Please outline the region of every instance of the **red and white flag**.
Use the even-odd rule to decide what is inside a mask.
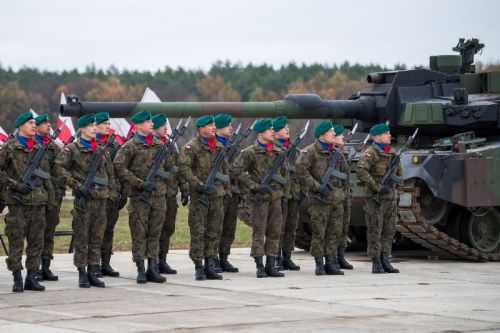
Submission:
[[[159,98],[154,91],[147,87],[142,98],[141,102],[146,103],[160,103],[162,102]],[[168,117],[167,119],[166,125],[167,127],[167,133],[169,136],[172,132],[172,129]]]
[[[68,142],[69,138],[74,135],[76,131],[75,130],[71,117],[64,117],[60,115],[59,114],[57,125],[58,128],[62,126],[64,122],[64,125],[60,134],[59,133],[58,139],[61,143],[61,145],[64,145],[64,143]],[[66,104],[66,99],[64,93],[61,93],[60,104]]]
[[[0,141],[5,142],[7,142],[9,136],[0,125]]]
[[[119,144],[123,144],[128,136],[130,132],[134,131],[134,126],[129,123],[125,118],[110,118],[110,122],[111,126],[110,134],[116,133],[116,137],[115,139]]]

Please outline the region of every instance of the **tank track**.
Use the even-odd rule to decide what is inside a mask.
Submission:
[[[399,221],[396,230],[406,237],[428,249],[429,249],[444,257],[454,259],[480,262],[493,261],[500,261],[500,253],[485,253],[474,249],[441,231],[426,222],[424,217],[420,214],[421,210],[418,198],[420,194],[420,187],[405,187],[403,192],[411,194],[411,204],[406,207],[399,207]]]

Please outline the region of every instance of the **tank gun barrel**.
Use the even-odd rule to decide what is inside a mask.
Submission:
[[[104,111],[108,112],[112,118],[122,118],[129,117],[135,112],[141,110],[148,110],[153,113],[165,113],[172,118],[180,118],[188,116],[197,117],[208,114],[226,113],[238,118],[274,117],[280,115],[284,115],[291,119],[325,119],[342,118],[357,119],[365,121],[376,121],[375,102],[374,97],[363,97],[356,100],[324,100],[314,94],[295,94],[286,96],[283,100],[271,102],[166,102],[158,103],[114,102],[82,102],[75,96],[68,96],[66,104],[60,104],[60,114],[66,116],[77,116]]]

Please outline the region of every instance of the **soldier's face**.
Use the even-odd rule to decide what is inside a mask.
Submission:
[[[385,145],[390,145],[391,141],[391,137],[392,137],[389,131],[374,137],[374,140],[379,142]],[[378,138],[378,139],[376,138],[377,136]]]
[[[149,135],[153,133],[153,124],[151,120],[147,120],[141,123],[137,124],[136,125],[136,126],[138,133],[144,136],[145,135]]]
[[[166,124],[163,125],[153,130],[153,133],[157,136],[161,137],[165,137],[167,134],[167,128]]]
[[[217,134],[226,138],[230,137],[231,136],[233,132],[233,128],[231,124],[229,124],[229,125],[220,129],[217,129]]]
[[[79,129],[83,138],[89,140],[89,139],[93,139],[96,137],[97,131],[97,126],[95,122]]]
[[[275,132],[275,136],[280,139],[289,139],[290,137],[290,131],[287,123],[284,128],[280,129],[280,130]]]
[[[23,124],[19,126],[19,134],[24,137],[30,138],[34,137],[36,128],[35,120],[34,119],[30,119],[32,120],[29,120]]]
[[[333,144],[338,145],[342,145],[344,142],[344,137],[341,133],[340,135],[335,135],[333,140]]]
[[[110,129],[110,121],[107,121],[97,124],[97,133],[103,135],[109,135]]]
[[[265,131],[258,134],[259,141],[263,143],[267,143],[273,141],[275,136],[275,134],[271,127],[270,129],[265,130]]]
[[[199,128],[199,134],[204,137],[209,138],[214,138],[216,133],[216,128],[214,123],[211,123],[204,126],[200,127]]]
[[[331,144],[333,144],[334,143],[335,135],[333,128],[331,128],[323,134],[318,137],[319,140],[326,143]]]
[[[42,136],[44,136],[50,134],[50,132],[51,126],[49,122],[43,122],[37,126],[36,127],[35,132],[36,130],[36,133]]]

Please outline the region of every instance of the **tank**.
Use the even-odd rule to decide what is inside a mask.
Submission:
[[[398,232],[406,238],[446,257],[476,261],[500,261],[500,72],[475,73],[474,55],[485,47],[478,39],[460,40],[453,50],[459,54],[431,56],[429,69],[418,69],[369,73],[363,91],[356,93],[347,100],[325,100],[314,94],[294,94],[273,102],[174,102],[152,103],[114,102],[82,102],[75,96],[69,96],[67,103],[60,107],[61,115],[76,116],[106,110],[113,117],[127,117],[136,111],[146,109],[154,113],[165,112],[172,118],[221,113],[227,113],[240,118],[272,117],[285,114],[289,119],[338,119],[359,121],[359,128],[366,133],[374,123],[385,121],[389,123],[396,145],[401,145],[417,126],[420,133],[411,149],[405,152],[401,160],[404,172],[404,192],[400,198]],[[353,205],[351,223],[351,235],[358,241],[363,240],[365,223],[362,208],[365,198],[363,189],[355,180],[355,164],[353,170]],[[311,234],[306,203],[301,208],[296,246],[308,250]]]

